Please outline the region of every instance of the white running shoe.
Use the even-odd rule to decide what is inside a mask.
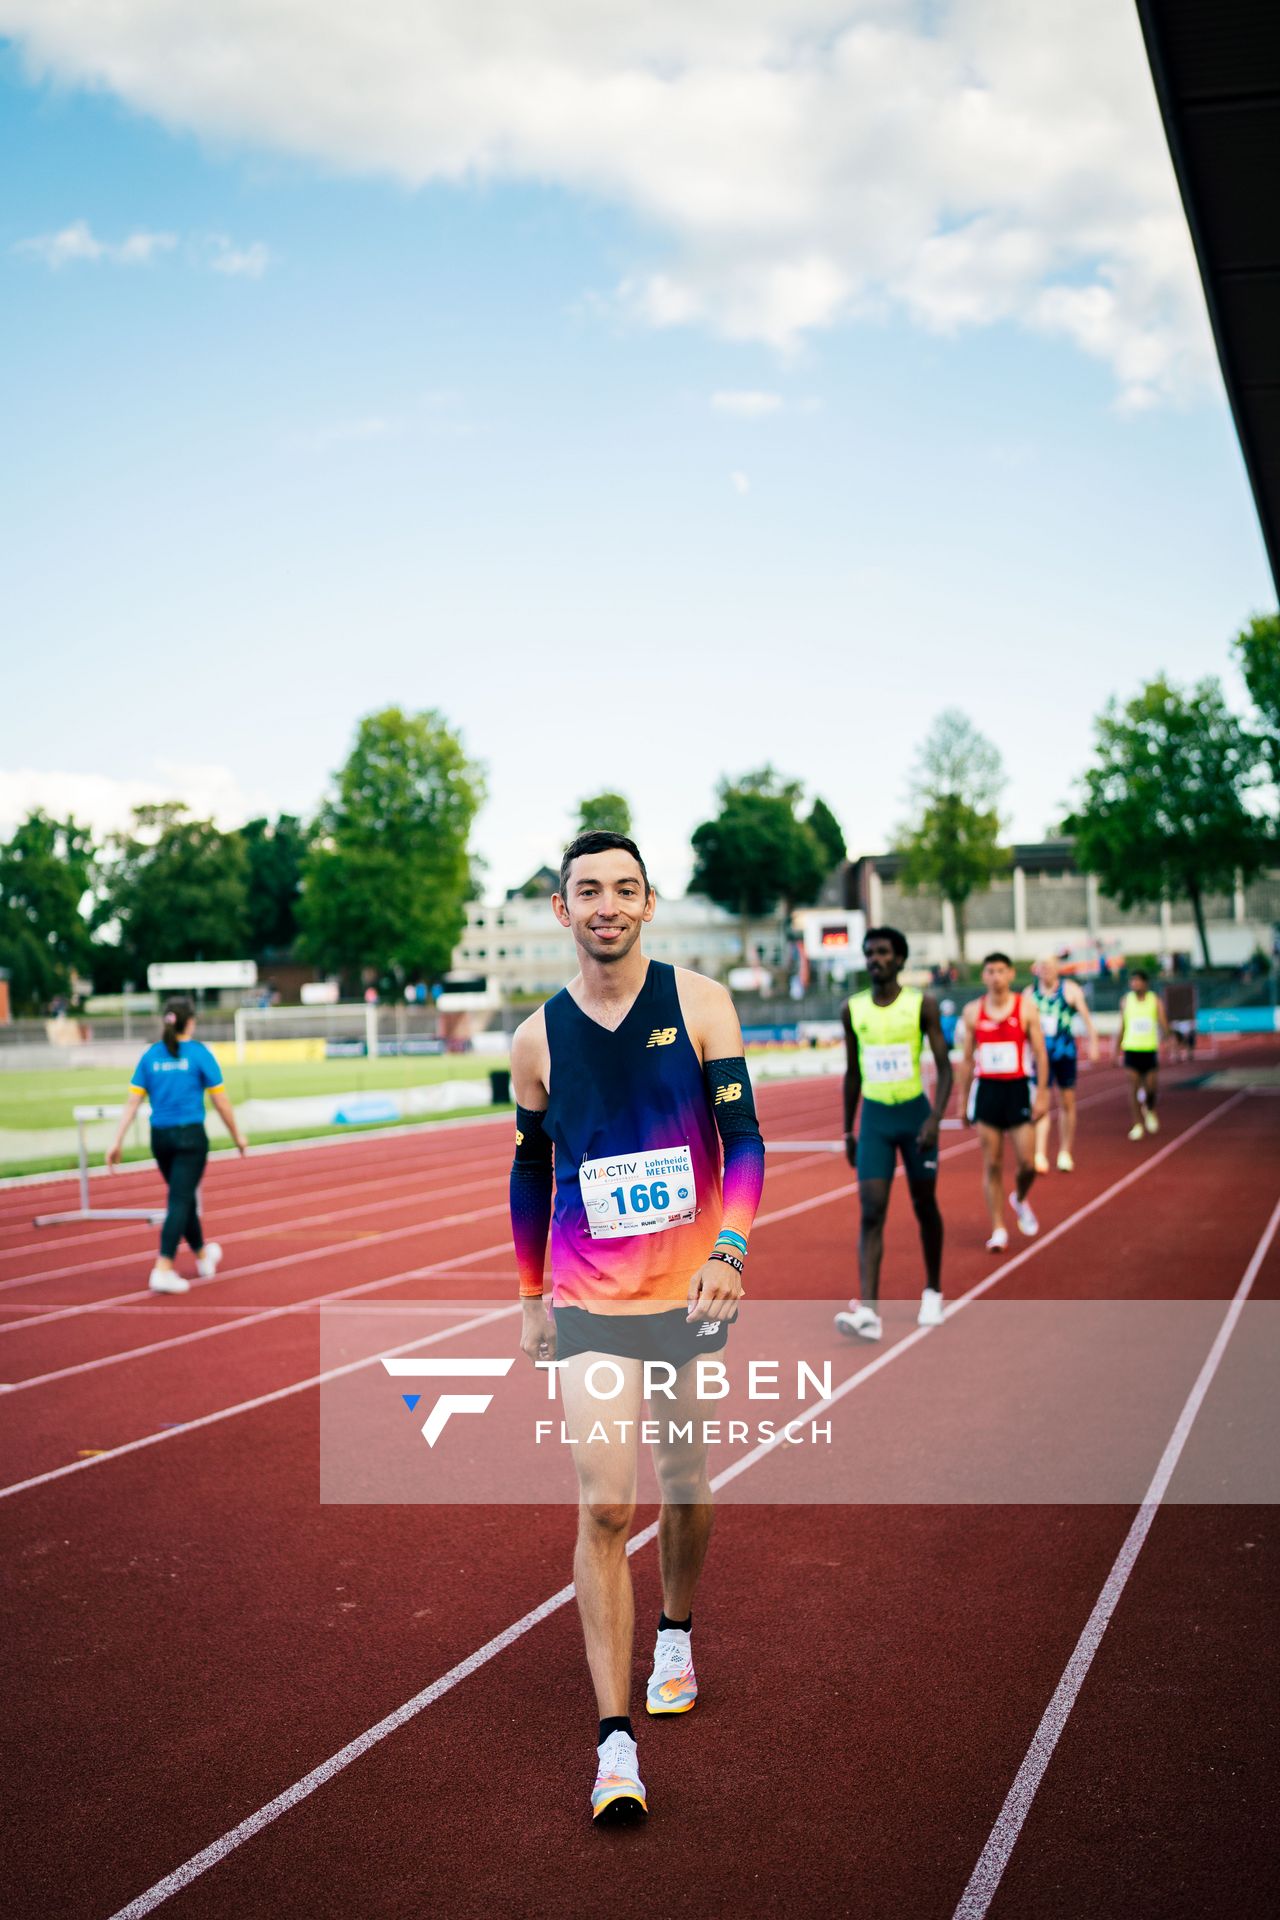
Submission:
[[[148,1283],[150,1290],[160,1293],[171,1294],[186,1293],[190,1288],[189,1281],[173,1269],[163,1269],[157,1266],[151,1272]]]
[[[882,1336],[882,1322],[877,1312],[865,1304],[860,1304],[850,1310],[837,1313],[834,1319],[835,1326],[842,1334],[871,1342],[879,1341]]]
[[[1144,1128],[1141,1122],[1134,1125],[1129,1131],[1127,1136],[1130,1141],[1139,1141],[1143,1139],[1144,1135]]]
[[[1010,1203],[1015,1215],[1018,1227],[1024,1236],[1033,1237],[1039,1233],[1039,1222],[1028,1201],[1017,1198],[1016,1190],[1009,1195]]]
[[[1003,1226],[999,1226],[993,1230],[991,1235],[986,1242],[986,1250],[993,1252],[1001,1252],[1007,1249],[1008,1243],[1008,1230]]]
[[[1147,1133],[1153,1135],[1159,1132],[1160,1126],[1158,1114],[1148,1106],[1144,1108],[1144,1122]]]
[[[201,1252],[197,1257],[197,1270],[201,1278],[210,1279],[215,1276],[222,1257],[222,1248],[218,1242],[206,1242]]]
[[[941,1325],[944,1319],[944,1299],[940,1290],[930,1287],[923,1290],[917,1321],[918,1326],[929,1327]]]
[[[646,1707],[648,1713],[655,1716],[684,1713],[691,1709],[697,1699],[697,1683],[691,1653],[691,1632],[669,1627],[658,1632],[652,1670],[647,1684]]]
[[[616,1730],[597,1748],[598,1768],[591,1798],[593,1820],[605,1817],[611,1823],[631,1820],[648,1812],[644,1786],[639,1775],[636,1741],[621,1730]]]
[[[1060,1172],[1074,1172],[1074,1160],[1072,1154],[1064,1149],[1057,1154],[1057,1167]]]

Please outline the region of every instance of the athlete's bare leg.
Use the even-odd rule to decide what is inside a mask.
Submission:
[[[1049,1138],[1052,1116],[1050,1111],[1041,1119],[1035,1123],[1035,1154],[1037,1159],[1047,1161],[1049,1154]],[[1065,1103],[1072,1096],[1061,1090],[1059,1096],[1063,1104],[1059,1111],[1060,1148],[1070,1151],[1069,1144]]]
[[[873,1308],[877,1307],[890,1182],[883,1180],[859,1181],[860,1225],[859,1251],[860,1299]]]
[[[909,1191],[918,1224],[925,1266],[927,1287],[937,1290],[941,1290],[941,1270],[944,1234],[942,1217],[937,1200],[937,1182],[933,1179],[909,1182]]]
[[[1142,1103],[1139,1095],[1139,1091],[1143,1084],[1145,1076],[1141,1075],[1134,1071],[1130,1070],[1128,1075],[1130,1088],[1130,1098],[1133,1121],[1136,1126],[1143,1126],[1143,1119]]]
[[[993,1231],[1003,1228],[1005,1203],[1003,1184],[1004,1134],[1000,1129],[978,1122],[978,1129],[983,1151],[983,1182],[986,1201]]]
[[[588,1662],[601,1719],[629,1714],[634,1623],[634,1599],[626,1546],[634,1516],[636,1483],[636,1422],[642,1407],[642,1362],[610,1355],[584,1354],[570,1358],[559,1376],[566,1426],[576,1442],[573,1451],[580,1484],[579,1525],[574,1560],[574,1579]],[[586,1374],[596,1364],[596,1394],[610,1390],[616,1378],[608,1368],[620,1369],[624,1389],[613,1399],[596,1398],[586,1387]],[[610,1437],[588,1441],[587,1436],[599,1422]],[[613,1422],[630,1421],[621,1439]]]
[[[1009,1136],[1014,1146],[1017,1167],[1016,1180],[1016,1191],[1019,1202],[1024,1201],[1036,1179],[1034,1160],[1034,1127],[1028,1123],[1010,1130]]]
[[[673,1400],[657,1394],[650,1403],[649,1416],[659,1422],[660,1438],[652,1452],[663,1499],[657,1528],[664,1611],[670,1620],[684,1620],[692,1611],[694,1596],[713,1529],[713,1505],[707,1465],[707,1448],[702,1439],[704,1419],[717,1417],[722,1404],[698,1398],[696,1360],[678,1369]],[[694,1437],[690,1443],[672,1435],[671,1428],[680,1429],[691,1423]]]
[[[1073,1153],[1077,1121],[1077,1096],[1074,1088],[1059,1090],[1059,1150],[1069,1154]]]

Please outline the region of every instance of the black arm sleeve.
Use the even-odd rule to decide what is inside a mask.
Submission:
[[[740,1056],[705,1062],[704,1075],[724,1153],[723,1226],[745,1242],[758,1206],[764,1179],[764,1150],[745,1058]]]
[[[545,1129],[545,1114],[516,1106],[516,1145],[509,1183],[510,1216],[522,1296],[541,1296],[553,1191],[553,1145]]]

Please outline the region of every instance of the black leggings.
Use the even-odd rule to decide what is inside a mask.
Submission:
[[[173,1259],[184,1236],[194,1252],[199,1254],[204,1244],[198,1201],[198,1192],[208,1154],[208,1139],[203,1123],[174,1127],[151,1127],[151,1141],[155,1158],[168,1188],[168,1205],[161,1232],[160,1253],[163,1258]]]

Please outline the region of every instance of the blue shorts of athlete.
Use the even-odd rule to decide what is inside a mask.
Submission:
[[[732,1323],[726,1320],[688,1322],[685,1308],[646,1314],[601,1313],[565,1304],[554,1309],[557,1360],[565,1360],[584,1353],[598,1353],[617,1357],[666,1362],[677,1369],[702,1356],[725,1348]]]
[[[918,1136],[932,1110],[928,1098],[922,1094],[911,1101],[895,1104],[863,1098],[857,1138],[856,1164],[859,1181],[890,1181],[894,1174],[897,1154],[901,1153],[904,1169],[910,1182],[935,1180],[938,1172],[938,1147],[936,1142],[927,1152],[920,1147]]]
[[[1078,1059],[1077,1053],[1073,1050],[1057,1056],[1049,1054],[1047,1063],[1048,1067],[1047,1083],[1049,1087],[1056,1087],[1066,1090],[1074,1089],[1077,1083]]]

